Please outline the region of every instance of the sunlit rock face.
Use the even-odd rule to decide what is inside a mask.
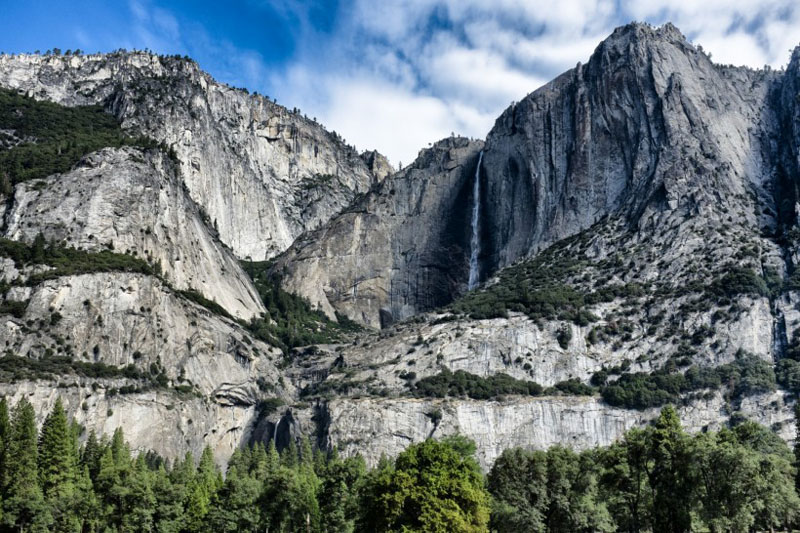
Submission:
[[[148,135],[172,149],[180,162],[180,172],[192,199],[202,208],[221,239],[240,258],[267,259],[284,250],[301,232],[315,228],[343,209],[358,194],[364,192],[393,170],[383,156],[374,152],[364,154],[363,158],[334,132],[329,132],[315,121],[275,103],[268,98],[218,83],[189,59],[158,56],[142,52],[79,56],[0,55],[0,86],[18,89],[28,95],[68,105],[102,104],[114,113],[130,133]]]
[[[464,208],[470,201],[472,182],[482,142],[450,137],[423,151],[416,162],[386,179],[326,225],[299,238],[276,263],[275,272],[283,276],[285,287],[308,298],[332,317],[338,312],[372,327],[384,327],[422,311],[448,303],[454,294],[463,289],[468,271],[470,233],[469,212]]]
[[[16,188],[6,216],[5,238],[31,243],[39,232],[48,240],[91,251],[113,250],[119,253],[133,253],[159,268],[163,276],[177,289],[197,291],[218,303],[236,318],[249,319],[265,310],[261,300],[235,258],[207,227],[200,210],[188,196],[173,163],[165,156],[132,148],[119,149],[105,149],[89,155],[70,172],[34,182],[21,183]]]
[[[108,433],[122,426],[136,449],[152,449],[173,458],[209,443],[222,463],[238,445],[273,439],[281,446],[304,434],[318,445],[364,456],[370,465],[426,438],[460,433],[477,441],[479,463],[486,469],[509,446],[539,449],[559,443],[579,449],[611,443],[628,429],[649,423],[659,412],[612,407],[598,396],[507,396],[490,400],[413,398],[415,383],[446,370],[487,378],[501,373],[550,388],[568,379],[586,384],[603,368],[648,373],[673,365],[713,367],[734,362],[745,352],[772,365],[800,342],[800,296],[793,276],[800,258],[797,205],[800,176],[800,51],[782,72],[715,65],[673,28],[633,24],[616,30],[587,60],[503,111],[484,142],[451,136],[421,151],[415,162],[396,173],[378,152],[357,153],[317,123],[263,98],[217,83],[188,60],[137,53],[76,57],[0,56],[0,85],[68,105],[99,103],[119,117],[125,129],[161,140],[168,150],[104,149],[89,155],[66,174],[18,185],[0,204],[4,237],[31,243],[37,234],[89,250],[127,251],[162,267],[160,276],[115,272],[65,276],[29,286],[32,270],[0,257],[0,281],[22,280],[1,296],[3,302],[29,302],[22,316],[0,315],[0,349],[22,356],[68,355],[81,361],[164,371],[168,386],[117,394],[132,381],[123,377],[94,380],[71,375],[2,385],[0,393],[30,400],[43,412],[61,395],[70,413],[88,428]],[[369,327],[344,344],[306,347],[287,355],[252,337],[243,323],[265,310],[237,259],[276,259],[271,272],[286,290],[302,295],[332,318],[346,316]],[[779,388],[732,397],[724,390],[699,390],[679,408],[684,426],[691,431],[718,428],[740,414],[769,426],[787,440],[793,438],[792,396]],[[558,315],[561,308],[527,316],[523,304],[487,319],[453,312],[470,286],[470,258],[480,291],[495,286],[521,294],[528,275],[547,279],[585,303],[584,321]],[[212,312],[181,295],[190,288],[219,303],[234,319]],[[741,291],[724,276],[737,267],[756,285]],[[270,413],[259,410],[264,398],[284,403]]]

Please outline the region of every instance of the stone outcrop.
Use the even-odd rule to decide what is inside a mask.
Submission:
[[[195,397],[176,397],[174,393],[159,391],[109,396],[104,389],[88,383],[60,381],[63,387],[57,388],[53,382],[41,381],[0,385],[0,395],[5,396],[12,405],[24,397],[34,406],[40,424],[59,397],[69,415],[86,429],[86,434],[93,430],[99,435],[112,435],[117,428],[122,428],[127,441],[132,444],[134,452],[155,451],[164,457],[179,458],[187,451],[192,451],[196,456],[208,445],[219,464],[225,465],[234,450],[249,439],[252,419],[256,416],[256,408],[252,406],[224,406]]]
[[[600,45],[586,64],[570,70],[504,111],[487,137],[481,173],[480,269],[485,280],[491,272],[528,256],[561,239],[579,233],[606,217],[621,217],[627,227],[649,235],[698,215],[709,217],[712,210],[752,212],[774,202],[776,147],[779,121],[772,101],[782,79],[779,73],[715,65],[669,24],[659,28],[635,24],[618,29]],[[355,319],[376,326],[374,294],[327,302],[317,285],[352,286],[358,278],[323,266],[324,274],[306,277],[307,257],[339,257],[347,265],[349,251],[368,248],[373,238],[387,239],[402,252],[410,250],[403,236],[392,230],[392,221],[384,217],[373,232],[341,216],[313,235],[313,245],[302,239],[285,257],[291,288],[328,309],[327,304]],[[462,277],[440,288],[437,305],[464,292],[467,278],[463,237],[450,239],[462,247],[462,257],[452,256],[449,268]],[[388,263],[398,279],[419,276],[414,263],[398,260]],[[471,204],[461,184],[458,212],[448,215],[462,227]],[[418,217],[408,221],[419,241],[426,241],[431,221]],[[413,167],[429,167],[426,151]],[[425,310],[426,305],[415,305],[412,309]],[[763,222],[775,225],[774,218]]]
[[[298,387],[326,382],[329,386],[348,383],[353,391],[367,392],[368,387],[400,395],[409,391],[407,373],[414,372],[413,381],[438,374],[444,369],[454,372],[462,370],[483,378],[502,373],[519,380],[533,381],[547,388],[572,378],[587,383],[595,372],[625,363],[631,372],[650,372],[659,368],[680,347],[659,339],[655,333],[648,333],[647,316],[630,317],[633,328],[629,339],[620,346],[618,337],[588,342],[592,329],[612,326],[616,311],[610,306],[593,310],[600,316],[599,320],[585,326],[563,321],[536,322],[522,314],[512,313],[509,317],[486,320],[450,320],[440,322],[442,315],[423,316],[424,320],[402,324],[385,332],[362,336],[358,343],[335,350],[321,350],[313,356],[305,357],[299,365],[289,371]],[[704,366],[716,366],[734,361],[737,353],[743,350],[769,362],[781,356],[775,352],[774,317],[768,299],[740,300],[742,312],[729,322],[719,321],[697,350],[696,361]],[[711,317],[716,309],[712,308],[686,319],[686,330],[694,330],[712,322]],[[800,327],[800,314],[792,308],[794,300],[789,300],[783,306],[789,329]],[[558,341],[559,332],[565,328],[570,331],[570,339],[564,346]],[[336,372],[337,361],[344,366],[345,372]]]
[[[267,259],[284,250],[303,231],[313,229],[340,211],[358,194],[367,191],[377,179],[357,152],[319,124],[264,97],[218,83],[189,59],[159,56],[144,52],[119,53],[79,56],[0,55],[0,86],[16,89],[34,97],[69,105],[102,104],[112,111],[133,135],[143,134],[167,145],[177,155],[183,180],[193,200],[204,210],[220,237],[239,258]],[[381,175],[390,171],[382,157],[372,157],[369,164]]]
[[[203,395],[228,403],[237,402],[236,398],[247,398],[244,403],[255,404],[259,397],[258,378],[278,395],[291,398],[292,387],[278,386],[279,374],[275,366],[280,354],[278,350],[254,339],[237,324],[179,296],[154,277],[139,274],[104,273],[60,277],[23,290],[21,298],[29,303],[22,318],[2,316],[0,331],[3,349],[17,355],[35,358],[60,355],[87,362],[101,362],[117,367],[134,365],[147,373],[153,364],[159,365],[172,382],[190,385]],[[13,288],[5,298],[15,298]]]
[[[362,454],[370,465],[376,465],[382,454],[389,456],[398,454],[409,445],[429,438],[460,434],[473,439],[478,447],[477,460],[487,470],[504,450],[514,447],[541,449],[560,444],[581,450],[611,444],[630,428],[643,426],[658,416],[658,410],[638,411],[612,408],[593,398],[544,397],[501,401],[462,401],[405,399],[391,400],[366,399],[350,400],[336,400],[325,406],[329,420],[328,443],[348,455]],[[783,394],[770,394],[751,398],[741,413],[760,423],[778,430],[779,434],[788,440],[793,437],[793,419]],[[719,394],[709,399],[695,402],[678,410],[687,431],[695,432],[723,427],[728,418],[725,401]]]
[[[364,161],[369,169],[375,177],[377,181],[383,181],[388,176],[396,172],[389,162],[387,158],[375,150],[362,152],[361,157]]]
[[[218,303],[235,317],[249,319],[265,310],[249,279],[230,252],[216,239],[212,237],[199,209],[188,197],[171,161],[159,152],[126,148],[101,150],[86,157],[72,171],[33,182],[24,182],[17,185],[5,217],[5,238],[31,243],[40,232],[47,240],[90,251],[113,250],[119,253],[132,253],[158,267],[162,274],[178,290],[195,290]]]
[[[487,138],[485,161],[487,186],[485,234],[488,240],[484,260],[490,269],[505,266],[560,239],[586,229],[604,216],[622,213],[631,224],[646,224],[656,212],[675,211],[688,215],[746,193],[752,186],[763,187],[772,179],[773,149],[769,144],[775,125],[769,97],[780,78],[779,73],[718,66],[692,45],[670,23],[658,28],[636,24],[619,28],[595,50],[588,62],[567,72],[504,111]]]
[[[306,297],[333,318],[337,311],[372,327],[384,327],[422,311],[447,303],[453,293],[463,290],[469,252],[469,206],[472,183],[482,143],[460,138],[449,138],[422,152],[416,162],[386,179],[378,186],[356,201],[343,213],[321,228],[298,239],[289,251],[277,260],[274,271],[283,275],[284,288]]]

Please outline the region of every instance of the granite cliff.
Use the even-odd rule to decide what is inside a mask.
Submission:
[[[587,446],[610,443],[629,427],[647,423],[665,402],[679,403],[684,424],[694,432],[750,417],[791,440],[795,432],[791,409],[800,383],[800,333],[797,204],[800,169],[800,50],[784,72],[715,65],[672,26],[633,24],[617,29],[587,60],[503,111],[484,142],[452,137],[421,151],[414,163],[396,173],[378,152],[357,153],[319,125],[264,98],[218,84],[190,61],[138,52],[88,56],[0,56],[0,86],[68,106],[100,104],[132,135],[146,135],[160,146],[105,148],[88,154],[67,171],[1,190],[5,257],[0,257],[2,390],[16,399],[24,394],[42,411],[60,396],[79,422],[107,433],[123,424],[133,445],[174,457],[210,442],[221,461],[245,441],[275,439],[280,446],[305,433],[320,446],[364,455],[370,463],[417,440],[459,432],[476,440],[481,464],[487,467],[506,447]],[[253,324],[281,327],[290,293],[298,294],[345,328],[348,337],[309,346],[272,346]],[[35,250],[41,241],[115,259],[124,268],[67,272]],[[258,260],[274,287],[269,300],[238,260]],[[16,245],[29,247],[26,261],[13,256]]]
[[[158,56],[143,52],[118,52],[110,54],[75,56],[4,55],[0,57],[0,86],[16,89],[34,97],[72,106],[102,103],[120,120],[124,129],[165,143],[177,156],[183,180],[191,197],[204,211],[222,240],[240,258],[267,259],[284,250],[302,231],[315,228],[346,206],[355,197],[392,170],[382,155],[369,151],[362,158],[337,135],[295,110],[289,110],[267,98],[218,83],[187,58]]]

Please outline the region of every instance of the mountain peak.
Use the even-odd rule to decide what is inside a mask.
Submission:
[[[617,27],[605,41],[617,38],[639,38],[674,41],[676,40],[686,42],[686,38],[676,26],[669,22],[659,26],[655,26],[645,22],[633,22]]]
[[[659,26],[653,26],[647,23],[635,22],[617,28],[604,40],[598,45],[591,58],[607,56],[614,58],[620,58],[624,57],[629,59],[653,57],[646,51],[655,49],[676,48],[685,54],[698,54],[698,49],[687,40],[677,27],[670,23]],[[657,54],[663,56],[666,54]]]

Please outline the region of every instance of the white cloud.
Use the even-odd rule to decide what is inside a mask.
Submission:
[[[693,0],[652,0],[647,2],[624,0],[622,6],[635,19],[656,19],[660,21],[671,21],[696,44],[702,45],[705,50],[711,52],[715,61],[759,68],[767,64],[777,68],[786,64],[789,58],[788,50],[800,44],[800,4],[795,0],[706,0],[700,2]]]
[[[461,46],[446,47],[437,42],[429,47],[436,49],[420,66],[431,90],[437,94],[447,94],[454,100],[471,102],[478,107],[494,107],[508,105],[510,101],[518,99],[546,81],[509,66],[503,56],[487,50],[469,48]]]
[[[353,143],[361,149],[382,149],[387,146],[393,147],[394,165],[401,161],[405,164],[410,163],[421,148],[450,134],[448,127],[458,120],[451,109],[439,99],[428,96],[422,96],[370,79],[346,79],[329,80],[330,101],[326,112],[321,115],[323,123],[331,126],[344,136],[348,143]]]
[[[325,117],[328,124],[362,147],[362,138],[394,160],[408,161],[418,149],[442,134],[452,131],[483,138],[498,115],[511,100],[517,100],[578,62],[585,62],[599,42],[617,26],[636,19],[658,24],[672,21],[694,42],[702,45],[717,62],[761,66],[768,64],[778,68],[788,62],[788,50],[800,42],[800,4],[794,0],[703,0],[655,0],[644,2],[633,0],[544,0],[533,2],[522,0],[496,0],[489,4],[480,0],[412,0],[384,3],[378,9],[371,0],[356,0],[332,39],[334,63],[317,66],[301,53],[296,60],[314,70],[318,91],[334,93],[334,98],[310,99],[317,115]],[[334,81],[325,73],[335,69]],[[359,98],[341,97],[349,92]],[[305,109],[302,99],[295,104]],[[302,91],[282,90],[282,94]]]
[[[762,66],[770,62],[766,53],[759,45],[754,36],[743,32],[736,32],[725,36],[712,34],[701,34],[694,40],[702,45],[704,50],[710,53],[713,61],[723,64]]]
[[[789,60],[789,50],[800,42],[800,3],[795,0],[647,0],[492,0],[398,0],[376,3],[372,0],[354,0],[340,4],[332,28],[318,29],[313,22],[318,3],[299,0],[248,0],[252,3],[264,2],[291,22],[297,48],[295,56],[281,70],[268,69],[258,51],[240,49],[230,42],[212,38],[204,28],[183,26],[167,11],[152,5],[153,0],[129,0],[136,33],[152,48],[161,49],[165,42],[177,43],[182,53],[214,59],[213,73],[225,81],[277,96],[280,103],[316,117],[330,129],[337,131],[360,149],[377,148],[395,162],[409,163],[421,148],[453,132],[483,139],[502,110],[513,100],[520,99],[560,73],[588,59],[595,47],[617,26],[636,19],[658,24],[671,21],[693,42],[704,46],[716,62],[779,67]]]

